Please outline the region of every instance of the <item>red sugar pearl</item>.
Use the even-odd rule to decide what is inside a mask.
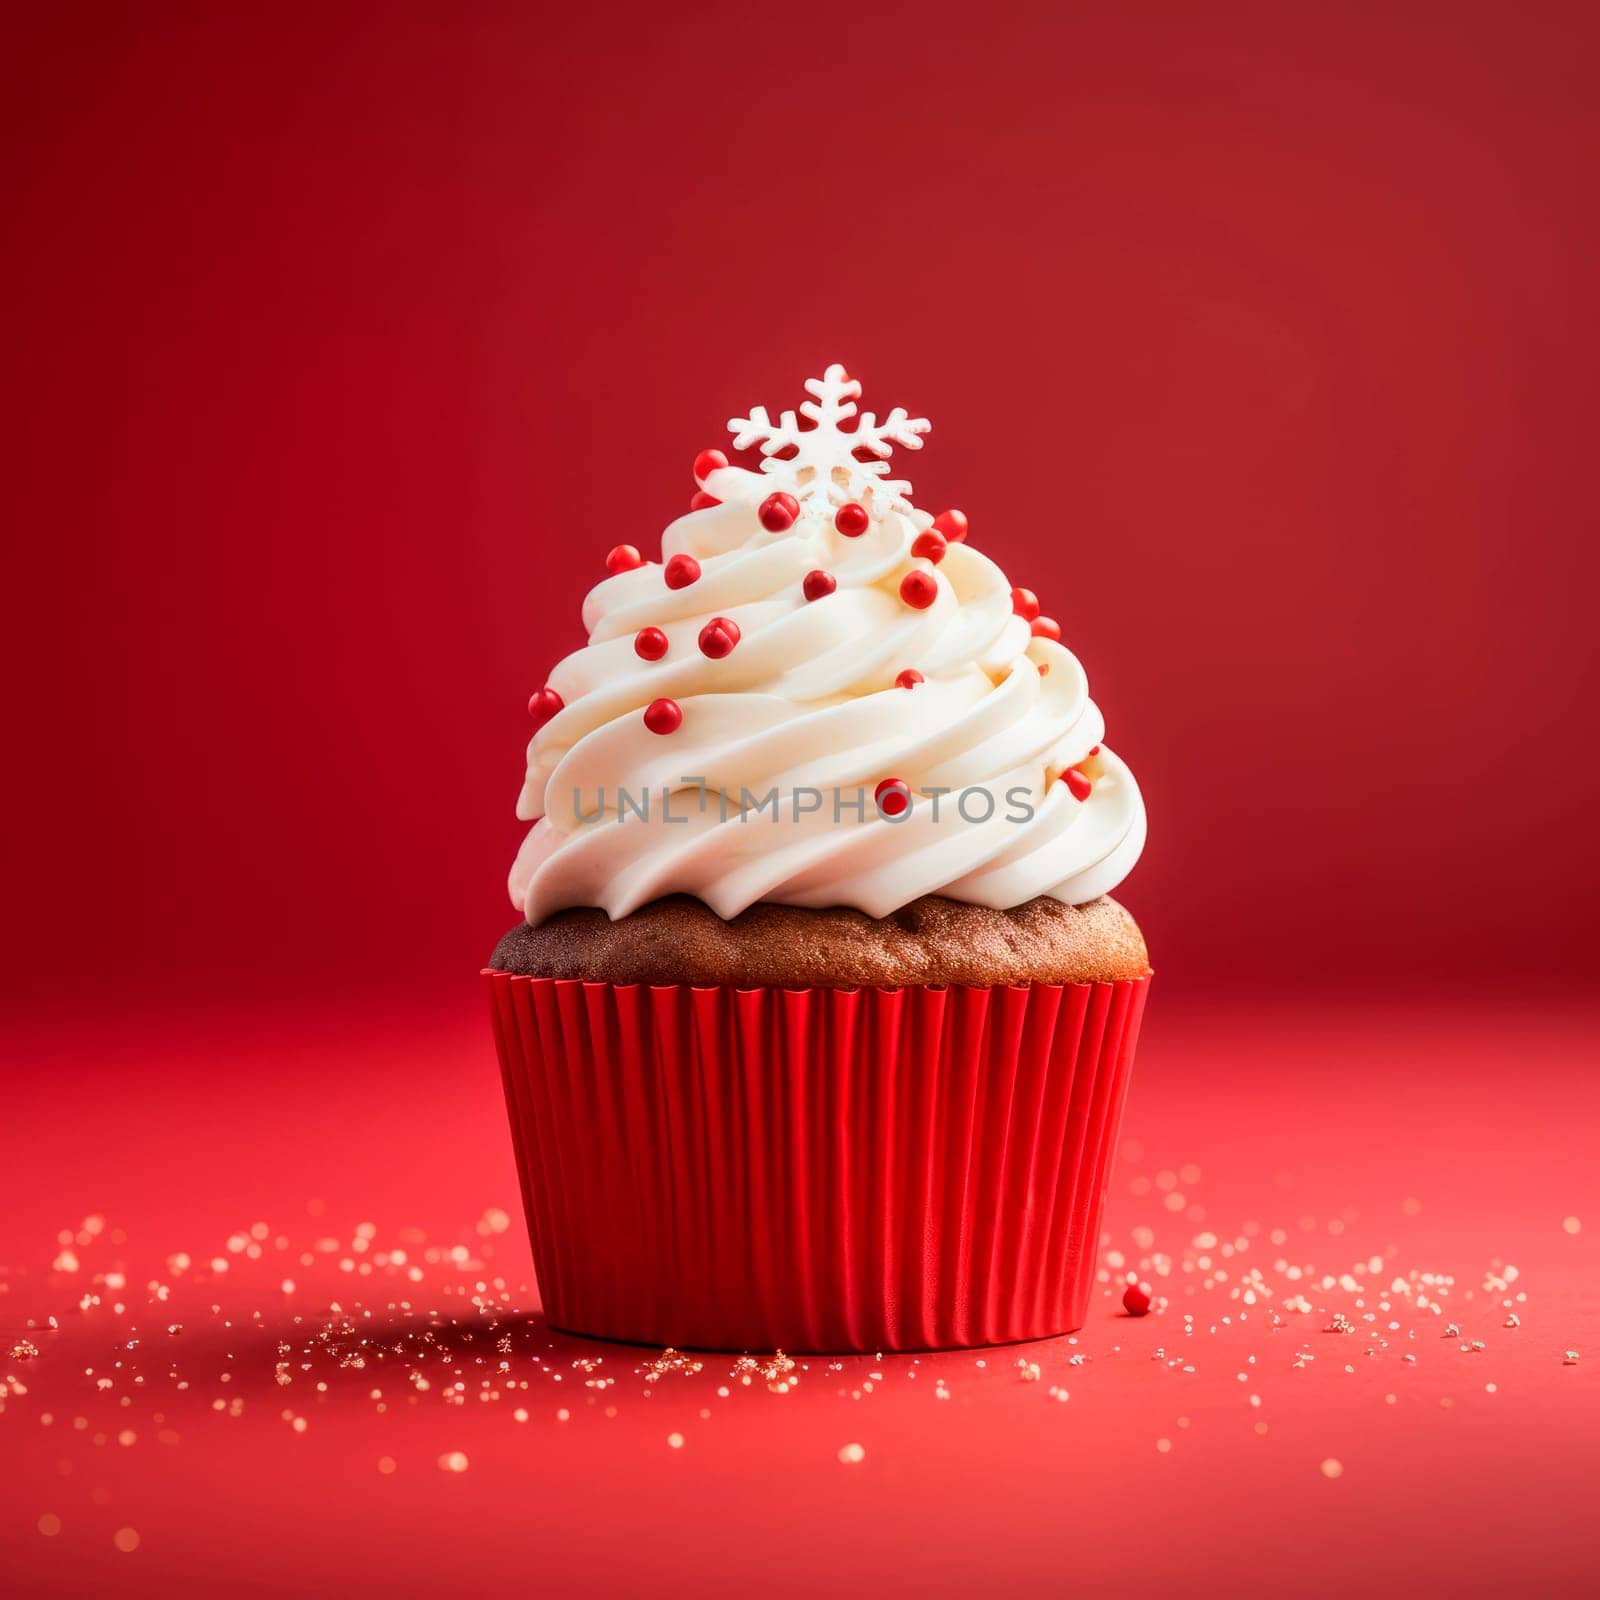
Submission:
[[[542,726],[564,709],[564,701],[558,692],[546,685],[534,693],[528,701],[528,713],[537,726]]]
[[[692,512],[716,506],[722,503],[719,499],[703,491],[698,491],[690,498],[689,507]]]
[[[905,604],[915,609],[924,610],[930,607],[937,597],[938,589],[937,581],[929,571],[918,569],[906,574],[899,587],[900,595]]]
[[[638,549],[632,545],[621,544],[611,549],[604,560],[608,572],[613,575],[638,568],[643,564],[643,559]]]
[[[729,464],[728,458],[721,450],[707,449],[699,452],[694,459],[692,470],[695,481],[701,482],[714,471],[726,468]]]
[[[698,637],[699,648],[703,654],[712,659],[722,659],[729,655],[739,642],[741,636],[739,626],[727,617],[714,617],[701,630]]]
[[[1039,616],[1041,608],[1039,600],[1032,590],[1022,587],[1014,587],[1011,592],[1013,613],[1030,621]]]
[[[645,627],[636,634],[634,646],[637,655],[647,661],[657,661],[666,655],[669,647],[669,641],[664,631],[656,627]]]
[[[896,686],[903,689],[910,689],[925,681],[923,675],[915,669],[908,668],[901,671],[894,680]]]
[[[1088,754],[1091,758],[1098,755],[1102,747],[1098,744],[1091,749],[1091,750]]]
[[[948,544],[944,535],[935,529],[931,528],[918,535],[911,547],[911,556],[925,559],[936,565],[943,560],[947,552]]]
[[[1125,1289],[1122,1299],[1124,1308],[1129,1315],[1135,1317],[1142,1317],[1150,1311],[1152,1302],[1150,1292],[1144,1285],[1131,1284]]]
[[[968,532],[968,519],[962,511],[955,509],[949,509],[935,517],[933,525],[950,543],[960,543],[966,540]]]
[[[758,508],[758,518],[765,529],[772,532],[787,531],[799,516],[799,503],[792,495],[781,491],[768,496]]]
[[[1045,638],[1059,643],[1061,639],[1061,629],[1059,624],[1055,619],[1045,616],[1037,616],[1030,621],[1031,636]]]
[[[808,573],[803,580],[803,592],[807,601],[815,601],[835,593],[837,586],[836,579],[829,573],[819,568]]]
[[[676,701],[665,698],[653,700],[645,710],[643,720],[648,730],[657,735],[668,735],[678,730],[683,720],[682,710]]]
[[[911,803],[909,787],[901,780],[894,778],[882,780],[875,788],[874,797],[879,810],[885,817],[898,817],[909,809]]]
[[[693,584],[701,577],[701,565],[694,557],[680,553],[670,558],[666,563],[664,569],[664,581],[669,589],[678,590]]]
[[[1080,771],[1075,768],[1069,768],[1060,775],[1074,798],[1081,802],[1087,800],[1092,790],[1092,781]]]
[[[834,519],[836,529],[842,535],[853,538],[858,537],[866,532],[870,524],[870,518],[865,508],[858,503],[849,502],[839,508]]]

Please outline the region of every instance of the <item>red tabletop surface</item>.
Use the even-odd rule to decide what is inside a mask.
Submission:
[[[1044,1591],[1381,1593],[1576,1592],[1600,1579],[1592,1463],[1600,1400],[1600,1186],[1572,1128],[1600,1114],[1597,1017],[1560,1008],[1332,1001],[1250,1008],[1152,1004],[1105,1221],[1102,1289],[1080,1334],[1039,1344],[912,1357],[688,1356],[595,1343],[550,1331],[540,1316],[486,1020],[466,987],[460,1005],[365,1016],[335,1009],[49,1023],[24,1032],[0,1137],[8,1193],[0,1232],[1,1561],[10,1593],[316,1593],[362,1582],[403,1594],[511,1582],[542,1592]],[[1153,1286],[1157,1309],[1141,1320],[1120,1313],[1122,1279],[1132,1270]]]

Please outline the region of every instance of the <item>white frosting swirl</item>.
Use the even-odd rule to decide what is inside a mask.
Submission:
[[[532,924],[567,906],[601,906],[614,919],[668,893],[692,894],[728,918],[760,899],[808,907],[852,906],[879,918],[928,893],[1000,909],[1044,895],[1079,904],[1111,891],[1135,864],[1145,840],[1145,809],[1131,772],[1103,743],[1103,721],[1076,657],[1013,613],[1010,582],[990,559],[956,542],[937,566],[910,554],[928,515],[880,506],[862,537],[841,536],[824,496],[807,502],[791,530],[768,533],[756,513],[775,481],[730,465],[710,472],[702,483],[721,503],[679,518],[663,534],[663,561],[682,553],[701,562],[699,581],[671,590],[657,562],[606,578],[583,603],[589,644],[560,662],[548,681],[565,705],[532,739],[517,816],[535,821],[511,869],[510,898]],[[701,653],[698,632],[716,615],[737,623],[741,640],[722,660]],[[928,609],[911,609],[900,596],[900,579],[916,568],[933,572],[938,592]],[[880,816],[872,795],[891,776],[910,786],[912,807],[898,820]],[[661,697],[678,702],[682,726],[665,736],[646,728],[643,708]],[[663,630],[669,648],[653,663],[635,653],[635,634],[645,626]],[[836,592],[808,602],[802,579],[817,568],[833,575]],[[1093,782],[1083,801],[1059,778],[1075,767]],[[925,677],[910,691],[894,684],[906,667]]]

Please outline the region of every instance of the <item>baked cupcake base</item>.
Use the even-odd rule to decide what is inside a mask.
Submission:
[[[563,963],[565,976],[485,972],[541,1296],[554,1326],[590,1336],[680,1348],[836,1352],[964,1347],[1046,1337],[1082,1326],[1093,1284],[1101,1214],[1149,977],[1127,914],[1103,900],[1081,917],[1006,917],[1037,958],[1041,930],[1099,930],[1076,951],[1116,952],[1137,974],[1075,983],[841,985],[843,972],[1000,972],[1005,944],[993,940],[937,966],[918,929],[976,908],[912,907],[914,926],[863,938],[854,913],[800,913],[842,930],[858,964],[846,967],[830,945],[832,983],[794,984],[799,949],[773,935],[792,918],[755,916],[737,945],[671,943],[665,930],[706,927],[694,912],[609,923],[577,917],[578,936],[537,943],[513,933],[496,956]],[[688,971],[707,981],[605,983],[587,975],[603,957],[638,975]],[[634,931],[633,940],[601,944],[600,925]],[[781,950],[785,982],[762,983]],[[752,953],[773,947],[770,967]]]
[[[1144,941],[1131,915],[1107,896],[1078,907],[1042,896],[1011,910],[994,910],[935,896],[923,897],[881,920],[848,908],[813,909],[761,903],[726,921],[697,899],[679,895],[653,902],[614,922],[599,908],[564,910],[533,929],[522,923],[505,934],[492,955],[491,968],[519,975],[620,984],[807,988],[838,988],[955,985],[984,988],[1034,983],[1110,982],[1147,976],[1150,970]]]

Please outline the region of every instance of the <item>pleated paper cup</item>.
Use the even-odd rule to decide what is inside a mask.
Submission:
[[[522,977],[485,972],[541,1299],[553,1326],[593,1337],[681,1348],[834,1352],[966,1347],[1045,1337],[1078,1329],[1085,1317],[1109,1172],[1149,980],[1018,988],[758,989],[626,986]]]

